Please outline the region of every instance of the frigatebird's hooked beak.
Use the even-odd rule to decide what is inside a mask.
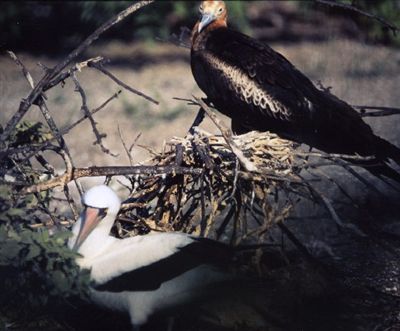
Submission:
[[[211,14],[203,14],[199,25],[198,28],[198,32],[201,33],[205,27],[206,27],[216,19],[215,15]]]
[[[81,225],[79,233],[72,249],[76,252],[88,236],[94,229],[100,221],[104,216],[103,209],[100,209],[91,207],[86,207],[84,211],[81,216]]]

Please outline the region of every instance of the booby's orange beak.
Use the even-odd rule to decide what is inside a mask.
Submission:
[[[105,215],[101,212],[104,210],[100,209],[91,207],[86,207],[81,217],[81,225],[80,230],[73,248],[74,251],[77,251],[81,245],[98,224],[100,221],[104,216]]]
[[[206,13],[202,15],[201,20],[198,26],[198,33],[201,33],[205,27],[206,27],[211,23],[216,20],[216,16],[212,14],[206,14]]]

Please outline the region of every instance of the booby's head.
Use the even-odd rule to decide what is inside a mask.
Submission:
[[[197,26],[198,33],[201,33],[205,28],[211,24],[216,27],[227,26],[227,9],[224,1],[218,0],[206,0],[201,3],[199,7],[200,19]]]
[[[96,227],[106,223],[103,227],[108,233],[119,211],[121,203],[120,199],[112,189],[105,185],[100,185],[92,188],[85,193],[82,202],[84,206],[84,210],[78,222],[79,230],[76,239],[73,243],[72,250],[78,250],[79,248],[85,240]]]

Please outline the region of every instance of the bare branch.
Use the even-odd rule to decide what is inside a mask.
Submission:
[[[232,138],[232,134],[230,130],[226,128],[223,124],[211,109],[206,105],[204,101],[199,98],[194,97],[195,100],[211,119],[221,132],[224,138],[228,145],[237,157],[246,170],[251,171],[257,171],[257,167],[245,157],[242,151],[238,148],[236,144]]]
[[[74,82],[76,89],[76,90],[80,95],[82,100],[82,104],[81,108],[83,111],[85,115],[89,120],[91,124],[94,135],[95,133],[96,139],[95,144],[98,144],[101,148],[102,151],[106,154],[116,157],[117,155],[111,153],[109,149],[106,148],[103,144],[102,139],[106,137],[106,134],[102,134],[98,131],[97,127],[97,123],[93,118],[88,108],[87,103],[87,99],[86,94],[80,84],[76,77],[75,73],[71,73],[71,77]]]
[[[128,149],[124,139],[122,135],[122,134],[119,124],[118,126],[118,131],[120,139],[126,154],[129,160],[130,165],[133,166],[133,159],[130,150]]]
[[[110,78],[119,85],[131,92],[142,97],[147,100],[157,105],[159,105],[158,101],[146,95],[138,90],[131,87],[120,80],[104,68],[104,66],[100,63],[95,63],[93,62],[88,65],[98,70]]]
[[[34,82],[32,77],[28,70],[27,70],[25,66],[12,51],[7,51],[7,52],[17,65],[21,67],[22,71],[24,76],[28,82],[32,90],[34,87]]]
[[[27,154],[22,162],[30,158],[39,152],[49,147],[54,140],[56,140],[56,136],[49,139],[38,145],[32,145],[14,148],[10,148],[4,152],[0,152],[0,159],[5,156],[15,155],[20,153]],[[118,97],[121,92],[120,90],[113,95],[105,101],[98,107],[94,109],[90,112],[92,116],[99,111],[105,108],[110,102]],[[74,128],[89,117],[85,115],[78,120],[74,123],[60,131],[60,134],[63,135],[68,133]]]
[[[127,167],[123,166],[107,167],[99,167],[79,168],[69,169],[62,175],[40,184],[33,185],[24,189],[22,192],[24,194],[43,191],[66,185],[72,180],[75,180],[84,177],[114,176],[133,175],[150,175],[154,176],[156,175],[179,174],[192,174],[198,175],[202,174],[203,170],[204,169],[180,167],[173,165],[168,166],[135,166]]]
[[[77,71],[81,72],[80,71],[84,68],[87,67],[92,63],[103,61],[103,57],[99,56],[98,57],[92,58],[75,64],[73,67],[57,76],[54,80],[50,81],[43,89],[44,92],[52,88],[60,83],[64,82],[67,78],[71,77],[71,74]]]
[[[0,137],[0,152],[6,148],[6,140],[7,138],[32,105],[43,92],[46,85],[53,79],[64,69],[96,40],[99,36],[110,28],[141,8],[154,2],[154,0],[145,0],[143,1],[139,1],[119,13],[102,25],[74,50],[61,62],[55,67],[45,74],[43,77],[31,92],[27,98],[22,100],[18,110],[12,117],[6,125]],[[2,157],[1,153],[0,157]]]
[[[385,27],[391,30],[394,36],[395,35],[399,32],[400,28],[394,24],[378,16],[365,11],[352,5],[341,3],[335,1],[329,0],[314,0],[315,3],[343,9],[349,11],[359,14],[372,19],[378,22]]]

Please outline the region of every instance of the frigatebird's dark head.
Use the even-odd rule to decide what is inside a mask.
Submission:
[[[216,28],[216,27],[227,26],[227,9],[224,1],[218,0],[206,0],[201,3],[199,7],[200,19],[197,26],[198,31],[196,32],[200,33],[207,27],[211,25]]]

